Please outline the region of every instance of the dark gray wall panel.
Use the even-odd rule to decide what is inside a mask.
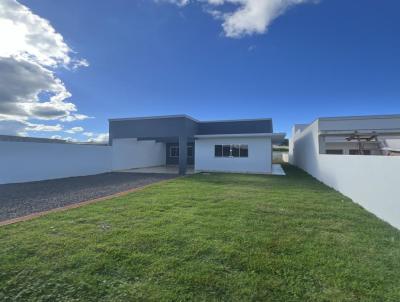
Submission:
[[[157,137],[186,136],[191,137],[196,134],[197,128],[197,123],[185,117],[169,117],[167,118],[158,118],[123,120],[110,120],[109,127],[110,138],[125,138],[148,137]]]
[[[265,120],[258,120],[238,121],[204,122],[200,122],[198,125],[198,134],[202,135],[217,134],[232,134],[255,133],[273,133],[272,120],[267,119]]]
[[[185,116],[171,116],[169,117],[143,118],[133,119],[110,120],[109,125],[110,142],[115,138],[129,138],[154,139],[158,141],[172,142],[177,141],[179,137],[186,136],[189,141],[193,140],[193,136],[197,134],[203,135],[222,134],[264,133],[273,133],[272,119],[247,120],[227,121],[203,122],[198,122]]]

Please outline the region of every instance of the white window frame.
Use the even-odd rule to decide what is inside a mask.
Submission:
[[[249,148],[248,144],[215,144],[214,147],[214,157],[217,158],[248,158],[249,156]],[[232,150],[233,146],[238,146],[239,148],[239,156],[233,156],[232,154]],[[247,148],[247,156],[241,156],[241,152],[242,146],[246,146]],[[221,156],[216,156],[215,154],[216,146],[221,146]],[[229,156],[224,156],[224,148],[225,146],[229,146],[230,150],[229,152]]]

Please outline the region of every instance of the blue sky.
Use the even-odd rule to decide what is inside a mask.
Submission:
[[[237,37],[227,37],[221,26],[222,20],[213,18],[202,4],[196,2],[183,6],[149,0],[116,0],[112,1],[76,0],[22,0],[24,4],[35,14],[47,20],[79,57],[89,61],[89,66],[75,70],[58,68],[54,71],[73,96],[67,100],[76,105],[78,112],[93,118],[69,122],[65,129],[78,126],[95,133],[108,132],[107,118],[185,113],[202,120],[273,117],[275,131],[289,132],[293,124],[309,122],[321,116],[400,113],[400,0],[325,0],[293,6],[271,23],[267,32],[250,34]],[[34,136],[66,135],[60,132],[37,132]],[[229,11],[237,9],[232,3],[220,9]],[[53,120],[45,123],[54,125],[58,122]]]

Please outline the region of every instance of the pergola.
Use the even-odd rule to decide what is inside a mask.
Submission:
[[[400,129],[387,129],[383,130],[375,129],[365,129],[363,130],[325,130],[319,131],[319,147],[320,153],[324,153],[326,142],[326,138],[329,137],[343,138],[345,141],[352,142],[357,142],[359,151],[359,154],[364,154],[364,144],[373,142],[380,145],[379,137],[396,137],[400,136]],[[400,152],[400,150],[388,150],[394,152]],[[389,149],[388,148],[382,147],[381,150]]]

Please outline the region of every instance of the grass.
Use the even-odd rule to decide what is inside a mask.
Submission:
[[[132,194],[76,209],[48,215],[34,220],[0,228],[0,301],[269,301],[400,301],[400,232],[375,217],[340,194],[318,182],[300,170],[287,166],[287,177],[224,174],[196,175],[153,186]]]

